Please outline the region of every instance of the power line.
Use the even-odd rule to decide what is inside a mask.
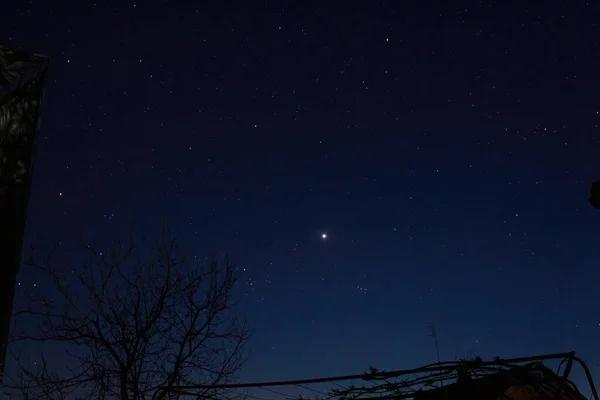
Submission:
[[[348,388],[336,382],[331,382],[335,385],[344,390],[347,390]]]
[[[330,397],[330,394],[314,389],[310,388],[311,387],[304,386],[300,384],[299,384],[295,386],[297,386],[306,390],[311,391],[315,393],[320,394],[325,396]]]
[[[258,388],[284,397],[287,399],[294,399],[297,397],[281,392],[277,391],[272,389],[259,386]]]
[[[368,373],[340,376],[336,376],[310,379],[306,379],[283,381],[260,382],[229,384],[181,386],[169,388],[161,388],[164,390],[174,391],[196,389],[244,388],[282,386],[297,386],[306,384],[323,383],[350,380],[373,380],[397,377],[403,375],[428,372],[435,372],[439,371],[440,366],[436,364],[426,366],[412,369],[388,371],[390,372],[379,372],[374,374]],[[550,359],[567,358],[576,357],[574,352],[560,353],[510,359],[497,359],[490,361],[482,361],[478,362],[478,367],[502,364],[511,364],[538,361]],[[461,364],[459,363],[448,363],[449,364]]]

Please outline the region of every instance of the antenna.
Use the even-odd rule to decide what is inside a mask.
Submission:
[[[430,336],[433,337],[435,345],[436,352],[438,365],[440,369],[440,373],[442,369],[439,351],[439,348],[435,326],[436,325],[432,322],[428,323],[428,327],[430,331]],[[440,376],[440,382],[442,388],[444,385],[442,376]]]

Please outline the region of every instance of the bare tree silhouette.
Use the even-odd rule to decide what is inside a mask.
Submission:
[[[11,343],[27,341],[61,343],[69,345],[67,357],[72,364],[66,372],[56,372],[43,355],[36,368],[26,365],[19,354],[11,352],[17,363],[17,375],[6,378],[6,387],[19,392],[24,399],[63,399],[67,398],[90,399],[172,399],[180,397],[160,388],[172,389],[182,385],[211,385],[231,382],[245,361],[245,346],[250,336],[248,325],[236,312],[236,305],[232,298],[232,290],[236,284],[235,267],[229,260],[219,263],[213,259],[198,262],[187,256],[167,229],[163,229],[159,239],[142,251],[132,230],[127,241],[116,241],[102,250],[83,244],[86,255],[81,267],[56,261],[57,246],[41,251],[36,245],[24,267],[37,268],[45,274],[58,294],[58,302],[39,296],[31,296],[24,307],[17,309]],[[34,318],[38,320],[37,329],[18,329],[22,318]],[[205,398],[216,398],[224,395],[223,390],[207,388],[198,394]],[[150,243],[143,237],[141,242]]]

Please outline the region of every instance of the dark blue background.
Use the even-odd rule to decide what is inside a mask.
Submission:
[[[28,221],[28,237],[40,230],[54,238],[73,238],[81,227],[106,235],[120,231],[133,220],[156,230],[165,216],[198,256],[228,252],[245,271],[241,274],[243,306],[256,329],[251,358],[242,380],[283,379],[364,372],[369,364],[385,369],[414,367],[435,361],[435,348],[426,328],[429,321],[436,323],[442,360],[477,355],[510,357],[576,349],[595,371],[600,371],[600,322],[599,307],[600,214],[587,203],[590,182],[600,178],[599,135],[600,7],[597,2],[569,1],[529,2],[513,6],[484,1],[452,5],[429,2],[366,2],[362,3],[258,2],[248,5],[167,1],[66,1],[59,3],[33,0],[25,7],[16,2],[1,7],[0,32],[2,44],[52,57]],[[46,290],[34,272],[22,271],[17,302],[25,290]]]

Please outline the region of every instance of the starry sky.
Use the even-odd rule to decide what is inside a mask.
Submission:
[[[599,213],[586,202],[591,182],[600,178],[600,3],[589,1],[502,2],[480,1],[444,2],[256,2],[122,1],[63,1],[59,10],[53,2],[32,0],[3,5],[0,17],[0,44],[51,56],[29,213],[27,241],[40,231],[51,238],[74,238],[82,227],[106,235],[121,231],[133,221],[156,230],[166,217],[184,241],[200,256],[228,253],[240,266],[240,305],[255,329],[249,362],[239,376],[243,381],[289,379],[365,372],[370,364],[382,369],[409,368],[436,361],[435,347],[426,324],[435,321],[442,360],[479,355],[511,357],[575,350],[600,375]],[[33,271],[21,271],[16,299],[26,290],[45,290]]]

